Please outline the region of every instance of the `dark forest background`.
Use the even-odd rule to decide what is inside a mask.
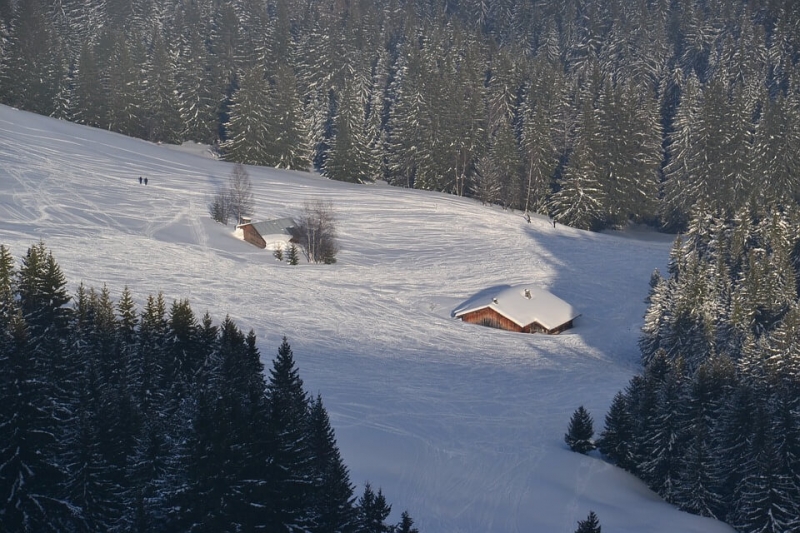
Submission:
[[[223,157],[236,162],[317,171],[332,179],[360,182],[382,179],[397,186],[444,191],[511,208],[539,212],[576,227],[598,229],[643,221],[671,231],[685,229],[694,205],[734,211],[754,199],[795,203],[800,196],[800,41],[800,3],[792,0],[319,0],[0,0],[0,101],[13,106],[154,141],[176,143],[188,140],[218,145]]]
[[[614,398],[598,442],[600,451],[619,466],[634,473],[668,501],[689,512],[722,519],[743,533],[800,531],[800,294],[800,211],[796,208],[747,206],[732,215],[703,213],[692,219],[687,234],[675,242],[666,276],[654,272],[640,345],[645,370]]]

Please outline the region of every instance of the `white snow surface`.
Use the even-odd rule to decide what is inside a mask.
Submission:
[[[582,404],[593,414],[598,432],[613,395],[639,370],[637,343],[651,271],[665,266],[672,238],[650,232],[591,233],[560,226],[555,230],[545,217],[526,222],[520,214],[439,193],[334,182],[306,173],[249,167],[258,218],[297,213],[308,200],[329,200],[337,213],[341,248],[336,265],[289,265],[233,236],[234,226],[215,224],[206,207],[218,186],[226,184],[233,165],[209,158],[204,150],[178,150],[0,106],[0,239],[19,261],[30,245],[42,240],[51,249],[74,290],[79,282],[99,288],[106,284],[116,300],[127,284],[141,306],[148,295],[163,292],[168,301],[188,297],[197,316],[208,310],[218,324],[228,313],[244,331],[255,330],[265,365],[269,368],[282,336],[287,335],[307,390],[322,395],[358,494],[366,481],[382,490],[393,507],[392,522],[407,509],[422,533],[570,532],[594,509],[605,532],[623,533],[732,532],[725,524],[683,513],[668,505],[633,477],[593,455],[571,453],[562,440],[570,415]],[[451,311],[481,289],[531,283],[560,295],[583,313],[575,328],[557,336],[520,334],[466,324],[451,317]],[[149,177],[149,185],[139,185],[138,176]]]
[[[580,314],[573,306],[544,289],[530,285],[519,285],[482,291],[453,311],[453,316],[459,318],[470,312],[489,307],[521,327],[526,326],[535,322],[543,326],[548,330],[552,330],[576,318]]]

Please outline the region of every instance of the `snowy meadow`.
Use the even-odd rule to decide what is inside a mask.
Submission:
[[[234,236],[234,227],[213,223],[206,207],[217,188],[226,184],[234,165],[215,160],[205,147],[157,145],[0,106],[0,239],[18,259],[40,239],[51,249],[74,291],[78,284],[108,288],[116,299],[127,285],[140,305],[149,294],[163,293],[168,302],[187,297],[198,314],[208,310],[217,323],[229,314],[243,331],[254,329],[265,365],[271,361],[284,334],[289,340],[307,390],[322,394],[357,493],[366,481],[381,488],[393,507],[392,522],[407,508],[422,533],[543,532],[571,533],[592,509],[606,532],[731,532],[725,524],[683,513],[662,501],[635,478],[603,461],[598,455],[583,456],[569,451],[563,439],[571,413],[582,404],[590,411],[598,433],[611,400],[639,368],[638,339],[651,271],[664,270],[673,238],[641,229],[599,234],[553,225],[545,218],[524,219],[522,214],[439,193],[328,181],[312,174],[247,166],[253,185],[256,221],[298,215],[307,201],[329,200],[336,214],[341,250],[334,265],[288,264]],[[521,283],[545,288],[580,311],[573,329],[556,336],[516,334],[463,323],[452,318],[451,311],[482,290]]]

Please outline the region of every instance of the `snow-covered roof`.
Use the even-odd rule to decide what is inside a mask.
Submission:
[[[457,318],[471,312],[486,308],[490,308],[522,327],[536,322],[550,331],[572,320],[580,315],[573,306],[549,292],[541,288],[529,285],[516,285],[492,291],[487,291],[470,300],[453,311],[453,316]]]
[[[249,224],[263,237],[275,235],[282,235],[293,236],[290,229],[296,226],[295,220],[289,217],[252,223]]]

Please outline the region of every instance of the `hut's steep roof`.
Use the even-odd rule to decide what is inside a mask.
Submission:
[[[249,224],[263,237],[270,235],[292,235],[291,228],[294,228],[296,225],[295,221],[290,217],[257,222]]]
[[[452,315],[458,318],[471,312],[486,308],[490,308],[522,327],[526,326],[535,322],[549,330],[555,329],[579,316],[577,310],[569,304],[546,290],[531,285],[516,285],[483,294],[467,302],[461,307],[454,310]]]

